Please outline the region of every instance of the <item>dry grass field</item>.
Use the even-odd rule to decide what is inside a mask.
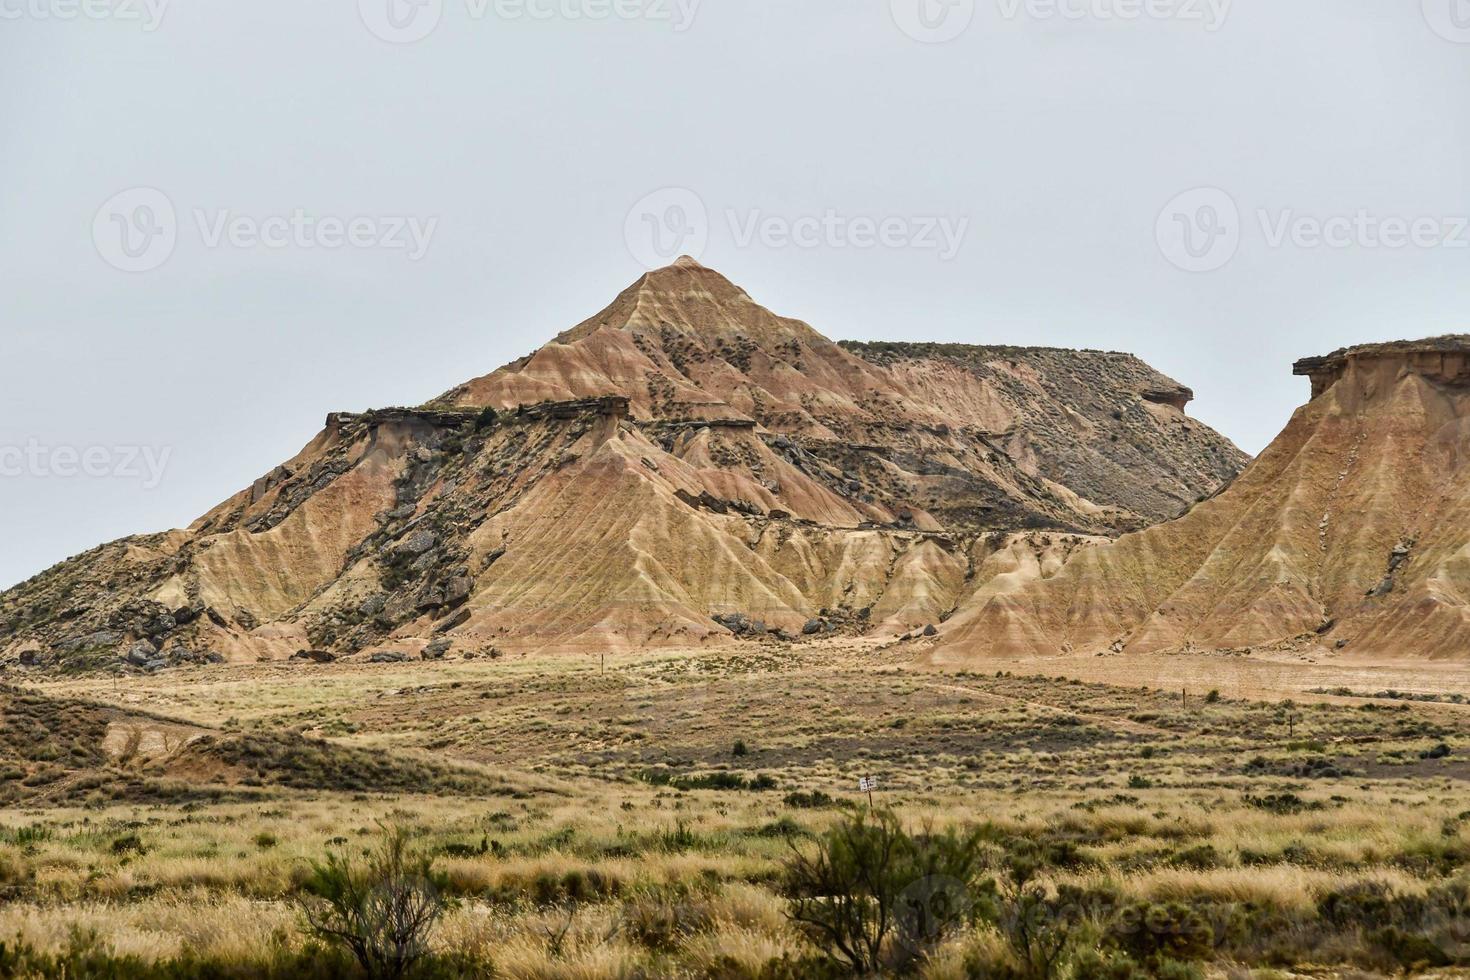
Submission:
[[[1470,670],[1445,664],[1385,666],[1206,656],[992,663],[965,673],[928,668],[923,644],[776,645],[601,658],[514,657],[390,665],[281,663],[176,669],[142,677],[8,677],[0,695],[0,976],[361,976],[351,954],[312,931],[307,920],[328,854],[361,868],[395,830],[404,831],[442,908],[411,975],[593,978],[849,976],[860,969],[820,930],[794,920],[801,908],[892,911],[869,970],[931,978],[1453,974],[1470,966],[1470,713]],[[917,862],[893,871],[896,893],[862,884],[884,873],[860,866],[852,896],[825,892],[800,873],[819,855],[838,860],[883,826],[857,785],[863,775],[879,780],[873,801]],[[916,925],[906,907],[942,912]]]

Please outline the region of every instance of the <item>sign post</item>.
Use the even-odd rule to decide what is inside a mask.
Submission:
[[[870,811],[874,809],[873,793],[877,785],[876,777],[866,776],[860,778],[859,785],[860,792],[864,792],[868,795],[870,807]]]

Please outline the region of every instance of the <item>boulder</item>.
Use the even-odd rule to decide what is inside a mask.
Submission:
[[[737,636],[744,635],[750,631],[751,624],[749,618],[741,613],[718,614],[712,617],[715,622],[724,627]]]
[[[436,626],[434,632],[440,634],[449,632],[467,623],[472,617],[471,611],[465,608],[461,608],[451,616]]]
[[[372,654],[368,661],[373,664],[392,664],[409,662],[412,659],[406,654],[399,652],[384,651]]]
[[[172,614],[165,613],[152,618],[144,624],[143,629],[144,634],[152,639],[165,636],[177,628],[178,622]]]
[[[74,652],[81,649],[105,647],[116,647],[124,638],[124,634],[118,631],[110,630],[105,630],[62,641],[55,645],[56,649],[66,652]]]
[[[931,638],[938,635],[938,630],[934,625],[930,624],[925,627],[922,636]]]
[[[441,660],[446,657],[452,645],[452,641],[446,638],[441,638],[430,642],[424,649],[421,655],[423,660]]]
[[[151,642],[147,640],[139,640],[128,649],[123,658],[128,664],[139,667],[145,667],[156,661],[162,663],[158,653],[158,648]]]
[[[414,555],[422,555],[435,547],[438,541],[437,534],[427,529],[423,529],[415,532],[399,543],[396,550]]]
[[[327,651],[315,650],[299,650],[291,659],[296,660],[309,661],[319,664],[326,664],[335,662],[338,658],[335,654]]]
[[[452,608],[460,606],[470,597],[473,587],[473,580],[463,575],[458,575],[449,579],[443,588],[443,599],[444,605]]]
[[[177,625],[186,625],[199,619],[204,613],[204,608],[201,606],[185,606],[174,610],[171,614]]]
[[[828,623],[821,619],[812,619],[807,622],[803,628],[803,635],[812,636],[820,634],[828,631],[829,627]]]

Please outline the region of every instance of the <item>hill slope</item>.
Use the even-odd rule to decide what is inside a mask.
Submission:
[[[11,659],[77,668],[114,663],[120,655],[142,669],[207,655],[281,657],[309,647],[336,652],[478,650],[493,646],[602,650],[713,640],[768,629],[897,633],[936,622],[990,580],[1050,574],[1075,547],[1168,517],[1228,482],[1246,460],[1227,440],[1183,414],[1189,391],[1128,355],[1036,349],[836,345],[805,324],[770,314],[718,273],[683,260],[640,279],[603,311],[523,360],[455,389],[423,408],[336,415],[300,453],[184,530],[123,540],[82,555],[0,596],[0,641]]]
[[[940,659],[953,660],[982,655],[1241,649],[1281,646],[1382,656],[1455,657],[1470,652],[1470,336],[1356,347],[1299,362],[1296,373],[1311,376],[1314,396],[1266,451],[1224,492],[1179,519],[1080,554],[1052,578],[979,598],[948,623]]]

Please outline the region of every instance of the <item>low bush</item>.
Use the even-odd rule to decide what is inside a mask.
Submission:
[[[953,830],[910,833],[891,812],[883,811],[851,815],[819,838],[810,854],[793,845],[785,876],[789,916],[829,958],[862,975],[909,968],[954,931],[975,922],[981,910],[975,882],[981,867],[982,839],[977,833],[961,834]]]
[[[313,935],[348,950],[372,980],[396,980],[406,975],[426,955],[429,936],[445,910],[441,882],[434,872],[431,859],[413,852],[409,832],[403,828],[387,829],[379,847],[359,862],[334,852],[323,862],[314,862],[302,888],[301,910]]]

